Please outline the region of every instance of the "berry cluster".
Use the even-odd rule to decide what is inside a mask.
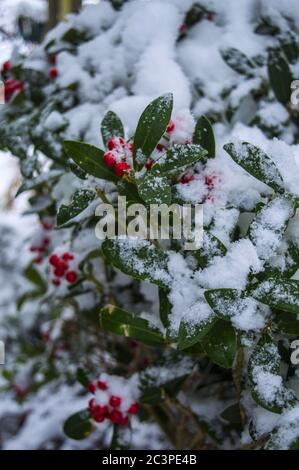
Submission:
[[[75,259],[75,255],[69,252],[65,252],[60,255],[54,253],[53,252],[49,258],[49,262],[52,268],[53,274],[52,284],[57,287],[61,284],[61,279],[64,278],[68,283],[73,284],[77,281],[78,277],[76,269],[77,265]]]
[[[44,219],[41,224],[41,228],[34,238],[31,247],[30,245],[30,250],[32,253],[36,253],[36,257],[32,260],[34,264],[41,264],[48,251],[51,243],[51,238],[49,232],[53,229],[53,225],[50,219]]]
[[[131,166],[133,149],[133,142],[127,143],[124,138],[115,136],[117,137],[110,138],[107,144],[107,149],[104,155],[103,159],[105,164],[110,167],[114,167],[114,172],[120,177],[122,177],[131,170]]]
[[[113,390],[111,390],[106,380],[101,379],[96,382],[89,385],[87,390],[95,396],[89,400],[88,408],[95,422],[102,423],[106,419],[110,420],[113,424],[125,426],[129,421],[129,415],[136,415],[139,410],[139,406],[137,402],[132,400],[128,393],[126,393],[122,396],[116,395]],[[122,390],[126,392],[126,387],[123,383]],[[120,379],[118,376],[118,382]],[[112,389],[114,388],[112,383]]]

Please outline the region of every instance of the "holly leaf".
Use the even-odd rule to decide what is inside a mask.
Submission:
[[[216,319],[215,316],[211,316],[207,321],[202,323],[199,325],[191,325],[184,321],[181,321],[179,328],[178,339],[178,348],[181,350],[188,348],[203,340],[205,336],[209,333],[215,323]]]
[[[83,439],[87,437],[91,434],[92,430],[92,425],[90,420],[91,416],[89,411],[85,409],[78,412],[69,417],[64,423],[63,430],[67,437],[75,440],[79,440]]]
[[[123,125],[120,119],[117,115],[117,114],[112,111],[108,111],[104,117],[102,121],[101,127],[101,131],[103,142],[105,146],[106,147],[109,140],[110,139],[117,136],[120,137],[124,138],[124,130]]]
[[[96,197],[95,191],[82,189],[75,192],[69,205],[61,205],[58,211],[57,216],[57,227],[63,227],[67,226],[69,222],[72,222],[74,218],[84,211]]]
[[[159,97],[150,103],[143,112],[139,120],[134,138],[134,149],[133,153],[134,167],[135,170],[140,170],[150,156],[161,138],[165,132],[171,117],[173,102],[172,94],[169,93]]]
[[[146,173],[142,179],[137,182],[139,195],[142,199],[147,205],[154,204],[160,205],[161,204],[171,205],[171,198],[172,194],[170,185],[167,177],[163,175],[157,170]]]
[[[149,173],[151,173],[158,169],[162,173],[167,173],[171,171],[176,171],[181,169],[192,165],[200,161],[204,161],[204,159],[208,152],[202,147],[199,145],[187,144],[185,145],[175,145],[166,152],[153,166]]]
[[[232,159],[250,174],[259,180],[268,185],[276,191],[280,189],[283,185],[283,180],[277,168],[272,160],[259,148],[247,142],[242,142],[241,144],[237,145],[230,143],[224,145],[224,150],[230,155]]]
[[[100,325],[106,330],[119,335],[127,337],[151,346],[161,346],[166,344],[160,330],[151,326],[147,320],[132,314],[127,311],[113,305],[107,305],[100,311]]]
[[[208,157],[214,158],[216,153],[216,146],[214,134],[212,126],[208,118],[203,115],[197,121],[193,136],[193,143],[202,146],[208,153]]]
[[[282,54],[280,49],[270,49],[268,57],[268,74],[271,87],[276,97],[279,102],[285,105],[290,101],[291,87],[291,83],[293,79],[288,63]]]
[[[231,69],[238,73],[242,75],[246,75],[252,78],[253,74],[254,63],[243,53],[239,50],[235,48],[229,48],[225,49],[220,49],[220,53],[223,59]]]
[[[164,252],[148,242],[134,239],[117,239],[113,240],[107,239],[102,243],[102,251],[106,258],[117,268],[126,274],[138,280],[147,280],[163,288],[167,288],[170,281],[170,277],[167,270],[168,260],[168,255]]]
[[[208,335],[206,335],[203,341],[203,348],[206,353],[213,362],[224,368],[231,368],[233,364],[235,356],[237,351],[238,345],[237,337],[234,328],[227,322],[220,320],[213,324],[212,328]]]
[[[274,278],[269,278],[260,284],[256,289],[251,292],[251,295],[256,299],[272,308],[292,313],[299,314],[299,281],[282,278],[272,277]]]
[[[74,141],[64,141],[63,145],[68,157],[75,161],[78,166],[87,173],[97,178],[103,179],[114,183],[118,181],[119,179],[111,168],[106,165],[103,161],[104,152],[100,149],[91,145],[82,142]]]

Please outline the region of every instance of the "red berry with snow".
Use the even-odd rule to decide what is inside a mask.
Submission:
[[[105,381],[99,380],[97,383],[98,390],[99,389],[104,391],[108,389],[108,385],[107,384]]]
[[[57,267],[59,263],[59,258],[56,254],[52,254],[49,258],[49,262],[52,266]]]
[[[112,395],[109,402],[112,407],[116,408],[120,406],[121,404],[121,397]]]
[[[94,419],[97,423],[102,423],[105,419],[106,418],[105,415],[96,415],[95,414]]]
[[[108,417],[112,422],[113,424],[117,424],[121,425],[123,421],[123,417],[122,413],[118,410],[113,409],[109,414]]]
[[[104,163],[108,166],[114,166],[116,162],[116,160],[115,156],[112,152],[108,151],[110,152],[105,152],[103,159]]]
[[[74,259],[74,255],[69,252],[64,252],[62,256],[62,259],[65,261],[70,261]]]
[[[11,68],[11,61],[9,60],[7,61],[5,61],[2,66],[2,72],[5,73],[9,72],[9,71]]]
[[[89,392],[94,394],[96,390],[96,385],[94,383],[90,383],[88,386],[88,388]]]
[[[130,171],[131,167],[125,162],[120,162],[115,164],[114,170],[117,175],[117,176],[122,177],[129,171]]]
[[[129,413],[134,415],[137,414],[139,410],[139,406],[138,403],[135,403],[131,404],[131,405],[128,410],[128,414]]]
[[[191,175],[186,174],[181,177],[180,182],[183,184],[187,184],[194,180],[194,176],[190,174]]]
[[[49,75],[51,79],[56,79],[58,76],[58,71],[56,67],[51,67],[49,71]]]
[[[74,271],[70,271],[66,273],[66,280],[70,283],[72,284],[76,282],[77,280],[77,273]]]
[[[175,128],[175,123],[171,120],[170,120],[168,125],[166,129],[166,132],[169,133],[173,132]]]

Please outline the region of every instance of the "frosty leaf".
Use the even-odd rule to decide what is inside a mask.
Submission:
[[[294,214],[295,210],[293,202],[290,199],[282,197],[276,197],[269,202],[258,211],[249,228],[249,237],[256,247],[258,256],[262,259],[267,260],[274,256],[280,247],[282,238],[287,226],[288,221]]]
[[[212,361],[222,367],[226,368],[230,368],[232,367],[237,350],[238,343],[236,334],[234,328],[228,323],[224,321],[220,320],[213,325],[211,330],[208,334],[203,340],[203,348],[204,350]]]
[[[298,314],[299,310],[299,281],[281,278],[274,278],[276,277],[268,279],[259,285],[251,294],[255,298],[261,302],[273,308],[284,311],[293,313]]]
[[[46,184],[55,184],[64,173],[60,170],[52,170],[45,173],[42,173],[38,176],[37,177],[30,180],[26,180],[20,187],[17,192],[16,195],[17,196],[25,191],[28,191],[33,189],[37,189]]]
[[[85,438],[89,436],[92,430],[92,425],[90,419],[91,418],[89,410],[81,410],[68,418],[65,422],[63,428],[64,433],[71,439],[80,440]]]
[[[283,184],[282,178],[273,161],[259,148],[247,142],[242,142],[241,144],[237,145],[230,143],[224,145],[224,149],[231,157],[238,164],[254,177],[268,185],[275,190],[279,190]]]
[[[116,136],[124,138],[124,130],[123,125],[120,119],[117,115],[117,114],[112,111],[108,111],[104,117],[102,121],[101,128],[101,132],[104,145],[107,146],[108,140]]]
[[[227,64],[231,68],[236,72],[242,75],[253,76],[253,71],[254,65],[250,59],[243,53],[239,50],[235,48],[228,48],[226,49],[220,49],[220,53],[223,59]]]
[[[151,172],[158,169],[163,173],[167,173],[171,171],[175,171],[192,165],[200,161],[203,161],[205,156],[207,155],[207,151],[200,145],[187,144],[185,145],[175,145],[166,152],[153,166]]]
[[[70,169],[79,179],[85,180],[87,177],[87,176],[86,172],[71,159],[69,159],[68,162],[67,162]]]
[[[192,346],[199,342],[201,342],[205,336],[209,333],[216,321],[216,316],[211,316],[208,320],[203,323],[199,325],[190,325],[182,320],[179,327],[178,340],[178,349],[183,350]]]
[[[139,341],[145,344],[155,346],[160,345],[164,345],[165,341],[160,330],[151,326],[147,320],[132,314],[124,310],[113,305],[107,305],[101,310],[100,319],[101,326],[106,330],[119,335]]]
[[[113,182],[117,182],[119,179],[115,174],[111,168],[104,164],[103,159],[104,152],[96,147],[82,142],[74,141],[64,141],[64,148],[69,158],[75,161],[78,166],[87,173],[97,178],[100,178],[109,181]]]
[[[208,266],[215,256],[224,256],[227,252],[226,248],[219,239],[206,230],[205,230],[203,238],[203,247],[198,250],[192,251],[192,254],[196,259],[199,265],[202,269]]]
[[[285,55],[290,63],[294,63],[298,60],[299,56],[299,43],[295,34],[291,31],[286,31],[279,37],[279,41],[282,49]]]
[[[159,204],[164,204],[171,205],[171,188],[167,177],[163,175],[158,171],[155,171],[147,172],[140,182],[138,180],[138,191],[140,196],[147,205],[154,204],[161,205]]]
[[[170,282],[170,277],[167,271],[168,259],[168,255],[164,252],[158,249],[153,245],[148,242],[140,240],[127,238],[125,239],[105,240],[102,245],[102,250],[104,254],[113,265],[120,270],[136,279],[143,280],[147,279],[153,283],[158,285],[163,288],[167,288]]]
[[[204,295],[206,300],[210,306],[214,311],[216,315],[223,319],[230,319],[231,315],[230,310],[232,306],[240,297],[240,291],[233,289],[228,289],[222,288],[224,289],[214,289],[205,291]]]
[[[299,320],[297,317],[297,315],[289,312],[285,312],[277,311],[276,314],[276,321],[279,332],[283,332],[290,335],[294,335],[299,336]]]
[[[65,32],[61,38],[61,40],[72,44],[74,45],[78,45],[85,41],[86,39],[86,33],[75,28],[70,28]]]
[[[149,104],[142,114],[139,120],[134,138],[134,151],[133,155],[134,163],[134,169],[137,170],[143,166],[153,151],[166,130],[168,124],[170,120],[173,106],[173,99],[172,94],[166,94],[159,97]]]
[[[290,100],[291,88],[291,83],[293,79],[289,66],[287,62],[281,53],[280,49],[273,49],[269,51],[268,60],[268,72],[270,84],[275,95],[278,101],[283,104],[287,104]]]
[[[208,118],[203,115],[198,119],[193,136],[193,143],[201,145],[205,149],[207,150],[209,157],[214,158],[215,156],[215,151],[216,147],[214,134],[212,126]]]
[[[75,192],[69,205],[61,205],[58,210],[57,217],[57,226],[60,227],[64,226],[70,222],[88,207],[91,202],[95,199],[96,195],[95,191],[81,189]]]
[[[248,372],[251,384],[251,392],[254,399],[260,406],[274,413],[281,413],[283,409],[295,403],[296,401],[294,393],[283,384],[282,378],[279,374],[280,362],[281,361],[277,346],[272,342],[270,337],[264,336],[253,350],[248,363]]]

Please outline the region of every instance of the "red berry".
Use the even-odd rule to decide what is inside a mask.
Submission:
[[[16,91],[23,92],[24,90],[24,86],[23,81],[10,79],[5,81],[5,97],[6,101],[9,101],[10,99]]]
[[[108,407],[105,405],[97,405],[95,406],[94,407],[94,411],[95,415],[102,415],[107,416],[108,412]]]
[[[43,260],[43,258],[42,257],[38,257],[34,259],[33,262],[35,264],[41,264]]]
[[[52,225],[50,223],[46,222],[42,222],[42,226],[44,230],[50,230],[52,229]]]
[[[147,170],[150,170],[154,163],[154,160],[150,159],[146,162],[145,166]]]
[[[77,280],[77,273],[74,271],[71,271],[67,272],[66,276],[66,280],[70,283],[72,284],[76,282]]]
[[[209,189],[213,189],[214,187],[215,179],[216,181],[217,177],[216,175],[211,175],[213,176],[206,176],[205,179],[205,183],[208,187]]]
[[[116,162],[116,160],[115,155],[111,152],[105,152],[103,159],[104,163],[108,166],[114,166]]]
[[[133,414],[133,415],[138,413],[139,409],[139,405],[138,403],[135,403],[131,404],[131,405],[128,410],[128,413]]]
[[[66,253],[63,253],[62,258],[64,261],[70,261],[74,259],[74,255],[68,252],[64,252]]]
[[[118,137],[118,143],[123,147],[125,147],[126,143],[125,139],[121,137]]]
[[[51,67],[49,71],[49,74],[50,78],[55,79],[58,77],[58,71],[56,67]]]
[[[11,68],[11,61],[7,60],[9,61],[5,61],[2,66],[2,72],[7,73]]]
[[[60,260],[59,259],[57,255],[56,254],[52,254],[49,258],[49,262],[52,266],[57,267],[59,263]]]
[[[112,422],[112,423],[117,424],[122,424],[123,420],[123,416],[121,412],[117,410],[112,410],[108,417]]]
[[[95,399],[93,398],[89,400],[88,404],[88,408],[92,411],[94,410],[95,406]]]
[[[113,150],[116,146],[116,143],[115,138],[110,138],[107,143],[107,147],[109,150]]]
[[[48,246],[50,243],[50,239],[47,237],[46,236],[43,240],[43,244],[44,246]]]
[[[63,277],[67,268],[66,262],[59,260],[54,271],[55,276],[58,277]]]
[[[105,419],[106,417],[103,415],[96,415],[95,417],[94,415],[94,420],[98,423],[102,423]]]
[[[54,54],[53,54],[49,56],[49,61],[51,65],[55,66],[57,62],[57,56]]]
[[[185,32],[186,26],[184,23],[182,24],[181,24],[179,28],[179,32],[181,33]]]
[[[194,177],[195,176],[191,175],[186,174],[182,176],[180,182],[183,184],[187,184],[192,181],[193,181]]]
[[[90,383],[88,386],[88,391],[91,393],[95,393],[96,389],[96,387],[94,383]]]
[[[214,16],[213,13],[208,13],[206,18],[207,18],[208,21],[213,21]]]
[[[128,425],[128,416],[123,416],[122,420],[121,425],[125,426]]]
[[[162,152],[164,150],[164,146],[161,144],[157,144],[156,148],[157,150]]]
[[[125,173],[129,171],[132,168],[125,162],[120,162],[115,165],[114,170],[118,177],[123,177]]]
[[[118,396],[116,396],[112,395],[109,402],[112,407],[115,408],[119,407],[121,403],[121,398]]]
[[[128,143],[128,150],[132,153],[133,153],[134,147],[134,146],[133,142],[129,142],[131,143]]]
[[[53,285],[57,287],[60,286],[61,282],[59,279],[53,279],[52,282]]]
[[[97,383],[97,387],[101,390],[103,390],[103,391],[108,389],[108,386],[106,382],[104,381],[99,380]]]
[[[175,127],[175,123],[171,120],[170,120],[168,125],[166,129],[166,132],[170,133],[174,131]]]

